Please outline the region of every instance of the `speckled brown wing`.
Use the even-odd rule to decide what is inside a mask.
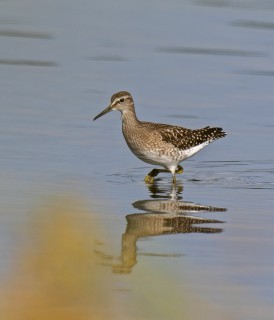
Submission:
[[[217,139],[224,137],[226,134],[222,128],[216,127],[210,127],[208,126],[200,129],[194,130],[184,128],[175,126],[171,126],[165,125],[167,126],[163,126],[159,132],[163,141],[170,143],[176,147],[181,150],[185,150],[196,146],[206,142],[210,143]]]

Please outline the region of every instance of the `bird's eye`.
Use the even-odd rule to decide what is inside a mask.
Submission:
[[[122,98],[121,97],[120,102],[124,102],[124,100],[126,99]]]

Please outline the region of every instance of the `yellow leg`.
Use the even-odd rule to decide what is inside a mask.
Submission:
[[[157,169],[155,168],[145,176],[144,181],[147,183],[152,183],[154,182],[154,178],[161,172],[169,172],[169,170],[165,169]],[[176,179],[175,174],[182,174],[183,172],[184,171],[182,166],[178,165],[174,175],[173,178],[173,183],[176,183]]]
[[[184,171],[182,166],[178,165],[177,168],[177,169],[174,174],[173,177],[173,184],[176,184],[176,174],[182,174],[183,172]]]
[[[149,172],[147,176],[145,176],[144,181],[147,183],[153,183],[154,181],[154,177],[156,177],[162,169],[154,169],[150,172]]]
[[[149,175],[149,173],[146,177],[145,175],[144,181],[147,183],[151,183],[150,184],[154,183],[154,177]]]
[[[176,184],[176,176],[174,172],[173,179],[173,184]]]
[[[178,165],[177,168],[178,169],[174,172],[177,174],[182,174],[184,170],[182,166]]]

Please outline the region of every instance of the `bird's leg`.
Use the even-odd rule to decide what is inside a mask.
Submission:
[[[182,174],[184,170],[182,166],[178,165],[177,168],[178,169],[174,172],[177,174]]]
[[[152,171],[148,173],[149,174],[145,176],[144,181],[147,183],[153,183],[154,181],[154,177],[155,177],[159,174],[159,170],[157,169],[153,169]]]
[[[154,178],[161,172],[170,172],[169,170],[165,169],[160,169],[154,168],[151,172],[150,171],[146,177],[145,175],[144,181],[147,183],[152,183],[154,182]],[[173,176],[173,182],[175,181],[176,183],[175,173],[177,174],[181,174],[184,171],[182,166],[178,165],[177,168]]]
[[[176,185],[176,174],[174,172],[173,177],[173,185]]]
[[[182,174],[183,172],[184,171],[182,166],[178,165],[176,170],[173,174],[173,183],[175,186],[176,182],[176,174]]]
[[[154,177],[155,177],[161,172],[169,172],[169,170],[165,169],[158,169],[154,168],[151,172],[149,172],[147,176],[144,179],[145,182],[148,183],[153,183],[154,181]]]

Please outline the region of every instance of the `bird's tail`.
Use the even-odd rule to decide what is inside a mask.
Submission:
[[[203,140],[206,141],[212,142],[218,139],[225,137],[227,134],[222,128],[218,127],[210,127],[208,126],[201,129],[195,130],[199,136],[203,137]]]

